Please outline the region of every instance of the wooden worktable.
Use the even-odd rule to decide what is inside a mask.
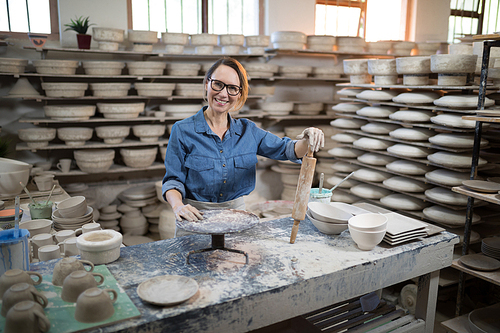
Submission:
[[[190,256],[191,265],[185,263],[187,252],[211,246],[211,238],[207,235],[195,235],[122,248],[119,260],[107,265],[113,275],[141,312],[141,317],[98,329],[91,332],[151,332],[155,331],[184,332],[243,332],[256,329],[306,313],[351,298],[420,276],[416,316],[427,321],[426,331],[431,333],[433,329],[439,274],[439,270],[452,264],[453,246],[459,241],[458,236],[447,232],[395,247],[382,243],[371,251],[359,251],[346,229],[341,235],[330,236],[320,233],[308,220],[302,221],[295,245],[289,242],[293,218],[284,218],[263,222],[243,233],[226,235],[226,246],[246,251],[249,255],[249,264],[245,265],[244,255],[218,251]],[[193,278],[199,283],[199,290],[197,294],[181,305],[163,308],[143,303],[135,290],[141,282],[153,277],[166,274],[185,275]],[[32,265],[31,270],[50,275],[56,260]]]

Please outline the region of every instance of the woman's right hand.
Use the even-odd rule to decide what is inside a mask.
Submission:
[[[175,216],[177,220],[181,220],[183,218],[191,222],[201,220],[203,219],[203,214],[196,209],[196,208],[189,204],[183,205],[185,204],[181,204],[172,208],[175,214]]]

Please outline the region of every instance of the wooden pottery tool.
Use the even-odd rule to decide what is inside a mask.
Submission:
[[[299,226],[301,220],[305,219],[306,212],[313,178],[316,164],[316,160],[313,156],[313,152],[308,147],[308,151],[302,160],[302,164],[299,176],[297,189],[296,191],[292,215],[294,222],[290,239],[290,243],[293,244],[295,241]]]

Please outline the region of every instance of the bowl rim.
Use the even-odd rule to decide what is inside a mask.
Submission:
[[[358,214],[349,219],[348,224],[352,226],[356,229],[362,231],[379,231],[375,229],[378,229],[387,225],[388,221],[388,217],[383,214],[377,213],[373,213],[369,212],[371,213]],[[385,220],[382,222],[380,222],[374,225],[368,226],[359,225],[359,224],[358,220],[362,220],[364,216],[364,215],[368,215],[375,216],[378,218],[379,216],[383,218]]]

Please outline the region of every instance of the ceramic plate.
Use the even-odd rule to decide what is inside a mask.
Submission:
[[[487,181],[475,180],[464,180],[466,181],[462,181],[462,184],[471,190],[486,193],[497,193],[500,189],[500,184],[492,182]]]
[[[485,271],[492,271],[496,270],[500,268],[500,261],[493,258],[488,257],[482,254],[471,254],[460,257],[459,262],[465,266],[470,268],[474,270]]]
[[[387,225],[386,236],[393,238],[399,237],[404,234],[408,234],[418,230],[422,231],[427,225],[415,219],[407,217],[403,215],[393,212],[391,213],[384,214],[388,219]]]
[[[197,282],[193,279],[188,277],[175,275],[165,275],[152,278],[141,283],[137,289],[137,293],[142,300],[155,305],[168,306],[179,304],[187,300],[196,294],[199,288]]]

